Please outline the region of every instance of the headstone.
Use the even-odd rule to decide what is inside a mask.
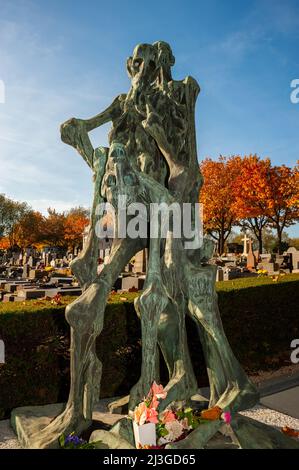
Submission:
[[[23,272],[22,276],[25,280],[26,279],[29,277],[30,268],[29,264],[24,264],[23,267]]]
[[[292,272],[297,273],[299,272],[299,249],[298,251],[295,247],[291,247],[285,252],[290,255],[291,255],[291,258]]]
[[[273,274],[279,271],[279,267],[278,263],[274,262],[261,262],[260,264],[259,262],[257,266],[258,270],[265,270],[269,273],[267,274]]]
[[[47,273],[45,271],[41,270],[34,269],[30,269],[29,274],[29,279],[42,279]]]
[[[256,265],[256,260],[253,252],[252,245],[252,241],[253,240],[249,239],[249,247],[247,257],[247,267],[250,271],[251,270],[255,269]]]
[[[4,294],[2,301],[5,302],[11,302],[15,300],[15,296],[10,294]]]
[[[223,269],[219,266],[217,268],[216,278],[216,282],[223,281],[224,279],[224,273]]]
[[[145,249],[136,254],[134,258],[135,260],[132,271],[136,273],[144,273],[146,270],[146,254]]]
[[[144,283],[144,278],[136,276],[126,276],[122,278],[121,286],[121,290],[123,290],[127,291],[133,288],[137,290],[142,290]]]
[[[45,297],[46,291],[44,290],[37,289],[33,289],[27,288],[29,289],[22,289],[18,290],[18,296],[22,298],[24,300],[29,300],[36,299],[40,298]]]

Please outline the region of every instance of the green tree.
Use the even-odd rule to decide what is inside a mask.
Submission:
[[[18,223],[27,212],[30,211],[30,206],[25,202],[14,201],[2,194],[0,196],[0,238],[5,236],[9,238],[10,244],[11,246],[16,242],[15,237],[15,229]]]

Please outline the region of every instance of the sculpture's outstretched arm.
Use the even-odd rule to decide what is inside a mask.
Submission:
[[[122,111],[122,104],[126,98],[126,94],[122,94],[117,97],[107,109],[93,117],[83,121],[84,122],[86,131],[89,132],[98,127],[112,120],[120,115]]]
[[[112,120],[122,113],[122,107],[121,105],[127,95],[119,95],[107,109],[95,116],[86,120],[73,118],[70,119],[61,125],[61,138],[63,142],[75,148],[80,154],[89,166],[93,169],[94,165],[94,149],[88,136],[88,132]]]

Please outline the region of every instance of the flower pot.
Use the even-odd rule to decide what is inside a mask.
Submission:
[[[136,448],[138,448],[141,444],[142,448],[144,446],[155,446],[156,444],[156,425],[153,423],[147,423],[142,425],[138,425],[134,420],[133,423],[133,428]]]

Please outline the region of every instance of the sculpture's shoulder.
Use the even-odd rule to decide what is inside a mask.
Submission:
[[[122,106],[126,100],[127,96],[127,94],[121,94],[117,96],[116,97],[113,102],[114,103],[119,105]]]
[[[112,119],[115,119],[119,117],[122,113],[124,109],[124,106],[127,96],[126,94],[121,94],[117,96],[116,96],[112,103],[111,107],[111,111]]]
[[[127,97],[127,94],[121,94],[117,96],[116,99],[117,99],[121,102],[125,101]]]
[[[186,94],[188,97],[192,96],[195,100],[200,91],[200,87],[198,83],[193,77],[189,76],[182,80],[172,80],[168,85],[170,90],[181,103],[186,98]]]
[[[189,76],[187,76],[183,81],[184,85],[188,88],[189,92],[192,92],[196,97],[200,92],[200,87],[197,81],[193,77]]]

